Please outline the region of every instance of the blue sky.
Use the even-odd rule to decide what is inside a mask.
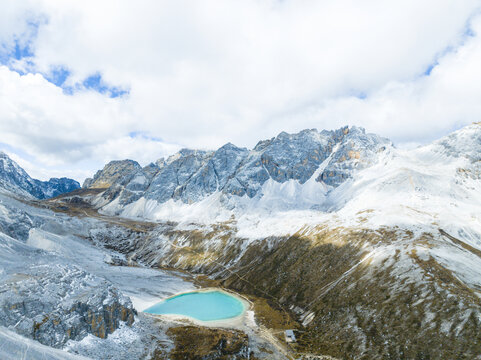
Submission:
[[[100,3],[89,0],[75,3],[61,1],[20,0],[2,2],[0,16],[0,145],[35,177],[71,176],[81,181],[111,159],[133,158],[144,164],[170,154],[183,147],[216,148],[228,142],[251,148],[258,140],[272,137],[282,131],[295,132],[305,128],[332,129],[346,125],[357,125],[392,139],[399,147],[412,147],[429,142],[471,122],[480,120],[481,53],[479,0],[406,1],[402,2],[338,0],[319,1],[235,0],[195,2],[182,0],[171,2],[145,0],[137,4],[127,1],[106,0]]]
[[[86,77],[82,80],[77,82],[68,82],[71,72],[66,65],[53,66],[46,72],[42,72],[37,69],[34,62],[35,54],[31,48],[36,38],[39,24],[30,24],[35,29],[31,34],[26,43],[22,44],[22,42],[13,38],[13,44],[9,46],[2,46],[0,49],[0,64],[4,65],[22,75],[29,73],[40,73],[46,80],[63,89],[66,94],[72,95],[79,91],[92,90],[109,97],[114,98],[128,95],[129,90],[118,86],[108,84],[104,81],[100,72],[96,72]],[[25,62],[26,66],[22,68],[11,66],[12,62]]]

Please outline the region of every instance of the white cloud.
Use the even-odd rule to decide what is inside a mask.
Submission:
[[[20,75],[4,66],[0,66],[0,127],[1,141],[31,155],[37,163],[17,156],[16,160],[33,176],[44,180],[52,176],[61,176],[60,170],[73,175],[76,179],[81,180],[95,169],[111,159],[131,158],[135,159],[144,165],[179,149],[179,145],[141,137],[130,137],[126,135],[139,125],[123,99],[111,99],[92,91],[85,91],[73,96],[64,94],[61,89],[50,83],[39,74]]]
[[[1,3],[0,20],[0,40],[1,48],[13,49],[15,45],[15,40],[19,41],[24,44],[28,41],[28,38],[32,35],[27,22],[30,21],[36,16],[30,11],[32,4],[28,1],[5,1]]]
[[[46,73],[55,65],[70,69],[69,85],[98,72],[108,84],[131,89],[128,96],[112,99],[91,91],[82,91],[69,96],[39,75],[20,76],[6,68],[0,68],[0,140],[37,157],[40,166],[56,169],[81,166],[92,169],[110,158],[130,157],[145,163],[178,148],[179,144],[191,147],[213,148],[229,141],[242,146],[251,146],[260,139],[272,136],[283,130],[295,131],[308,127],[333,128],[346,124],[356,124],[402,143],[422,143],[481,117],[479,100],[481,77],[479,68],[480,52],[479,19],[475,17],[481,3],[477,0],[369,1],[342,0],[314,1],[306,0],[184,1],[120,1],[116,0],[71,2],[34,0],[9,2],[7,19],[39,17],[48,21],[38,27],[38,34],[32,41],[33,62],[38,71]],[[22,21],[10,21],[0,26],[0,41],[4,42],[18,34],[29,34]],[[140,131],[163,141],[129,137],[128,133]],[[439,63],[428,77],[422,74],[435,60]],[[466,39],[467,27],[471,20],[474,36]],[[366,99],[356,98],[365,93]]]
[[[422,76],[406,82],[392,81],[370,93],[366,100],[353,97],[343,97],[329,100],[320,106],[316,105],[307,108],[291,117],[287,116],[282,120],[286,126],[295,118],[300,118],[309,124],[331,121],[333,125],[339,126],[345,123],[363,126],[372,131],[388,136],[403,147],[412,147],[415,143],[420,144],[432,141],[462,126],[481,120],[481,66],[481,15],[472,21],[472,34],[461,47],[449,52],[439,59],[438,63],[432,70],[429,76]]]

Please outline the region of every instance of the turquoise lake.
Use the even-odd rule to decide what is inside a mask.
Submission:
[[[245,309],[244,304],[237,298],[221,291],[209,291],[205,292],[193,292],[178,295],[160,302],[148,308],[144,312],[157,315],[166,314],[184,315],[198,320],[205,321],[220,320],[232,318],[241,315]]]

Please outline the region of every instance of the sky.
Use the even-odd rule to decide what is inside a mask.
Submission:
[[[355,125],[389,138],[399,147],[409,148],[428,143],[470,123],[481,120],[481,0],[213,0],[193,1],[135,0],[70,1],[66,0],[0,0],[0,146],[34,178],[71,177],[81,182],[110,160],[130,158],[144,165],[184,148],[215,149],[228,142],[251,148],[260,140],[273,137],[282,131],[296,132],[306,128],[335,129],[345,125]]]

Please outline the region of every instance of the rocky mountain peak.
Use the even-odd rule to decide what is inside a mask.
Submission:
[[[5,153],[0,151],[0,187],[8,191],[23,196],[32,197],[39,199],[43,199],[53,197],[79,188],[80,184],[76,180],[65,178],[52,178],[48,181],[42,181],[31,178],[26,171],[22,168]]]
[[[43,198],[49,198],[58,196],[62,194],[70,192],[80,188],[80,183],[70,178],[63,177],[61,178],[51,178],[50,180],[43,182],[38,180],[34,180],[38,187],[42,189],[43,194]]]
[[[294,180],[301,184],[305,183],[318,171],[315,180],[335,188],[353,176],[355,172],[376,162],[380,152],[392,145],[390,141],[373,134],[367,134],[363,128],[345,126],[335,130],[324,130],[308,129],[292,134],[283,131],[275,137],[258,142],[253,150],[238,147],[231,143],[227,143],[215,151],[196,150],[185,148],[174,154],[142,169],[133,161],[111,162],[91,180],[87,180],[83,187],[111,187],[104,195],[110,201],[120,196],[119,204],[127,205],[138,200],[142,197],[162,204],[170,199],[190,203],[197,202],[218,191],[228,197],[232,196],[241,197],[245,195],[251,198],[257,195],[262,196],[261,189],[266,181],[271,180],[278,183]]]
[[[108,188],[122,179],[126,176],[130,175],[133,173],[142,169],[138,162],[131,160],[128,159],[124,160],[117,160],[111,161],[95,174],[93,178],[86,179],[83,185],[83,188]]]
[[[478,122],[462,128],[435,142],[434,142],[433,146],[437,147],[439,151],[443,152],[446,155],[453,157],[465,156],[473,162],[480,161],[481,159],[481,123]]]

